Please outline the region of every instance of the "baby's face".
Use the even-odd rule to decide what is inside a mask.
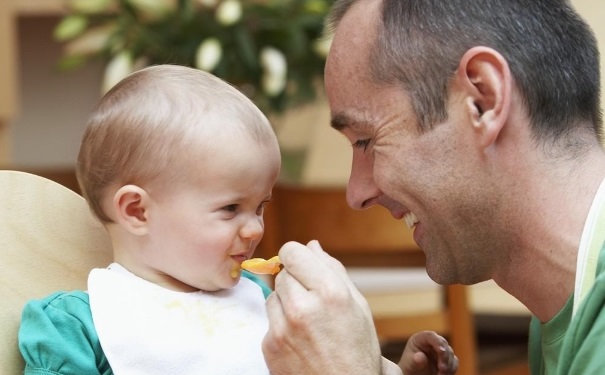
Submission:
[[[186,178],[150,195],[148,245],[150,250],[146,260],[147,266],[166,280],[168,285],[182,285],[182,291],[201,290],[212,291],[233,287],[239,280],[239,264],[252,256],[264,233],[263,212],[279,173],[280,163],[279,149],[272,143],[265,145],[247,141],[232,140],[228,143],[214,148],[209,157],[204,157],[197,164],[194,155],[186,164],[193,167],[185,169]]]

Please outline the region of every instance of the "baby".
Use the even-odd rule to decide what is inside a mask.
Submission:
[[[114,262],[105,269],[93,269],[89,275],[87,291],[57,292],[45,298],[28,302],[24,309],[19,335],[19,346],[26,363],[25,374],[269,374],[260,347],[268,325],[264,299],[272,292],[261,279],[241,269],[241,262],[251,258],[264,232],[263,213],[279,174],[280,153],[276,137],[267,119],[250,100],[233,87],[209,73],[181,66],[164,65],[146,68],[128,76],[109,91],[94,109],[82,140],[77,166],[77,175],[83,194],[97,218],[103,223],[111,238]],[[426,352],[433,365],[455,370],[455,357],[449,348],[443,349],[442,337],[429,333],[419,333],[410,340],[408,353]]]

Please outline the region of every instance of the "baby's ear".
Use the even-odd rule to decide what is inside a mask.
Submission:
[[[148,228],[147,211],[147,207],[149,200],[149,195],[145,190],[135,185],[125,185],[118,190],[113,197],[112,206],[115,213],[115,222],[134,235],[143,235],[147,233]]]

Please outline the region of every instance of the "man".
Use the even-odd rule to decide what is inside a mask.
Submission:
[[[600,272],[605,263],[605,252],[601,252],[605,237],[605,154],[600,143],[601,113],[599,107],[599,59],[595,38],[587,25],[565,0],[412,0],[342,0],[335,3],[329,20],[335,35],[326,66],[325,83],[335,129],[343,133],[353,145],[353,163],[347,191],[348,203],[357,210],[380,204],[389,210],[395,219],[404,219],[414,231],[414,239],[426,254],[427,272],[436,282],[470,284],[492,279],[531,310],[530,366],[532,374],[601,374],[605,359],[600,353],[605,342],[605,277]],[[282,248],[279,255],[286,269],[276,277],[275,292],[268,300],[270,328],[263,349],[270,368],[277,374],[377,374],[397,370],[382,361],[367,305],[348,279],[343,268],[313,243],[306,247],[291,242]]]

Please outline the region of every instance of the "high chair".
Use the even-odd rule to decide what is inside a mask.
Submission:
[[[353,281],[368,300],[374,316],[374,321],[379,338],[384,341],[406,339],[415,332],[423,330],[434,330],[448,338],[459,359],[459,375],[477,375],[478,369],[475,335],[472,313],[467,302],[466,287],[461,285],[441,286],[429,279],[424,268],[424,255],[414,242],[409,231],[401,221],[394,220],[385,209],[376,207],[363,211],[355,211],[346,204],[344,188],[299,187],[279,185],[273,189],[273,198],[265,213],[265,235],[259,253],[266,257],[273,255],[281,245],[288,241],[293,240],[305,243],[314,239],[319,241],[323,249],[342,262],[347,268]],[[400,267],[407,267],[408,272]]]
[[[111,261],[111,245],[109,237],[102,225],[94,218],[83,198],[73,191],[53,181],[29,173],[6,170],[0,170],[0,266],[2,272],[0,276],[0,295],[2,299],[2,307],[0,311],[0,332],[4,342],[0,347],[0,375],[13,375],[22,374],[23,364],[17,345],[17,333],[23,306],[27,300],[43,297],[55,291],[76,289],[85,290],[88,273],[93,268],[107,266]]]

